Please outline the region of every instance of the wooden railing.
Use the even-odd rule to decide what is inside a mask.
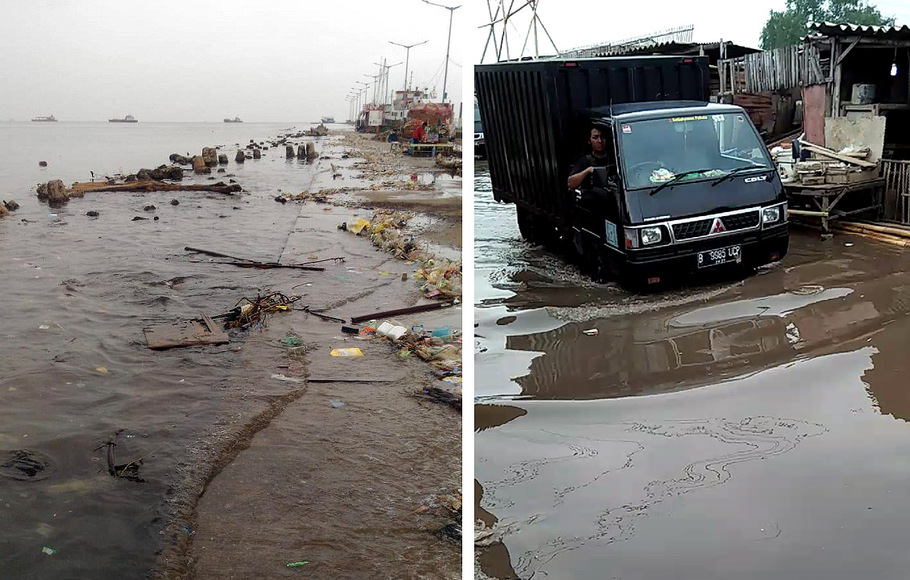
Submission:
[[[882,174],[885,179],[885,188],[883,204],[884,213],[883,217],[885,220],[898,222],[905,225],[910,225],[910,161],[881,160]]]

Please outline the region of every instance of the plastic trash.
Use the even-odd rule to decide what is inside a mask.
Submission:
[[[286,376],[282,374],[272,374],[270,378],[277,380],[294,383],[301,383],[305,381],[299,378],[291,377]]]
[[[282,340],[282,342],[285,346],[294,347],[298,347],[302,345],[302,341],[299,336],[293,335],[289,335]]]
[[[345,404],[341,401],[337,399],[333,399],[329,401],[331,407],[336,408],[340,408],[344,406]]]
[[[598,329],[594,328],[596,329],[591,329],[585,330],[582,332],[586,335],[590,336],[594,336],[598,335]]]
[[[408,332],[407,328],[398,325],[394,325],[388,322],[383,322],[376,330],[377,334],[388,337],[394,340],[398,340]]]
[[[357,347],[351,348],[341,348],[333,349],[330,354],[334,357],[358,357],[363,356],[361,349]]]
[[[57,550],[46,546],[45,545],[42,549],[42,553],[46,554],[47,555],[53,555],[57,553]]]
[[[432,330],[432,337],[446,337],[452,334],[451,330],[447,327],[444,327]]]
[[[368,228],[370,226],[370,222],[362,218],[357,218],[353,223],[347,226],[348,231],[350,231],[356,235],[360,233],[364,228]]]
[[[301,561],[297,562],[292,562],[285,565],[289,568],[301,567],[309,563],[307,562],[309,561]]]

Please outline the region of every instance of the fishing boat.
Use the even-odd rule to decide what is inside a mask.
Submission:
[[[137,123],[138,121],[134,116],[130,115],[126,115],[123,119],[115,118],[109,119],[109,123]]]
[[[224,118],[224,122],[227,123],[240,123],[244,122],[238,117],[236,117],[232,119],[226,118]]]
[[[44,117],[39,116],[39,117],[32,118],[31,121],[36,122],[57,122],[57,120],[54,116],[53,113],[52,115]]]
[[[321,120],[322,123],[325,124],[331,123],[335,123],[335,121],[333,117],[322,117]]]

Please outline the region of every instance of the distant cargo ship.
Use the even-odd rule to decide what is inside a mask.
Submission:
[[[321,122],[325,124],[330,123],[335,123],[335,121],[333,117],[322,117]]]
[[[109,123],[137,123],[138,121],[134,116],[130,115],[126,115],[124,118],[120,119],[117,118],[109,119]]]
[[[53,116],[55,115],[49,115],[51,116],[43,117],[36,117],[32,119],[31,120],[31,121],[36,122],[57,122],[57,119]]]
[[[227,123],[240,123],[244,122],[238,117],[236,117],[232,119],[226,118],[224,118],[224,122]]]

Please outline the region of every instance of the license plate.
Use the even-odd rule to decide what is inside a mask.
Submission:
[[[700,252],[697,255],[697,264],[699,268],[708,267],[732,262],[741,263],[741,247],[737,245],[724,248]]]

